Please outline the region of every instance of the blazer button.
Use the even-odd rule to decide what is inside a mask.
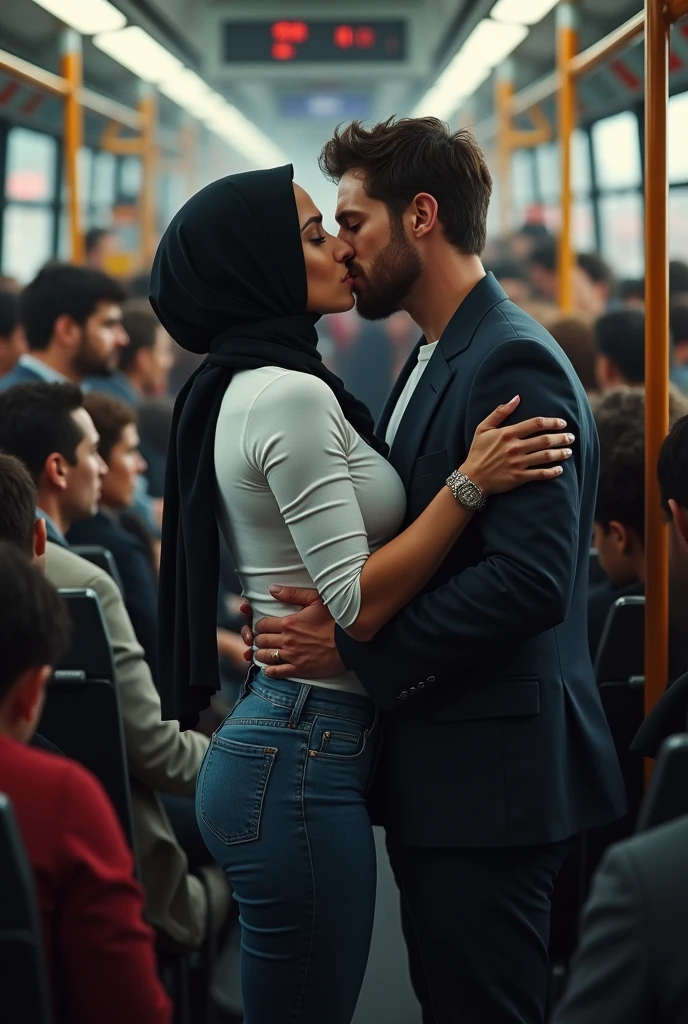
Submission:
[[[417,684],[419,689],[423,689],[425,686],[425,682],[423,681],[421,681]]]
[[[430,684],[434,683],[436,680],[436,676],[432,675],[427,678],[426,683]]]
[[[402,691],[399,696],[399,699],[406,699],[408,696],[408,692],[406,691]]]
[[[409,690],[409,693],[412,694],[416,692],[416,688],[415,686],[411,686]]]

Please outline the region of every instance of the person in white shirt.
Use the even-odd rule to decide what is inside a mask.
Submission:
[[[573,438],[561,420],[540,418],[498,429],[517,407],[518,397],[501,406],[478,427],[468,458],[423,514],[397,537],[406,509],[405,491],[366,410],[320,362],[314,324],[320,314],[350,309],[354,302],[347,265],[353,249],[325,232],[321,215],[305,191],[293,184],[290,166],[226,177],[204,188],[179,211],[162,238],[151,276],[151,301],[162,324],[182,347],[209,355],[178,397],[170,444],[162,539],[159,674],[164,714],[190,726],[217,686],[217,647],[213,637],[218,574],[217,523],[224,534],[255,618],[287,611],[270,593],[274,583],[315,589],[338,623],[360,641],[372,636],[423,587],[488,496],[531,481],[558,477]],[[367,960],[374,911],[375,855],[365,796],[375,765],[379,734],[378,713],[353,672],[312,679],[269,680],[256,664],[231,714],[213,736],[198,779],[197,813],[206,844],[226,872],[241,910],[243,992],[246,1024],[348,1024],[354,1012]]]

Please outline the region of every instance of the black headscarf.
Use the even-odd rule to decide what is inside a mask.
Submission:
[[[208,356],[182,389],[175,404],[166,469],[159,597],[159,684],[164,718],[180,720],[182,728],[192,727],[219,687],[216,627],[219,568],[219,537],[216,517],[217,493],[214,460],[215,431],[222,399],[235,370],[272,365],[313,374],[329,384],[347,420],[376,451],[387,450],[374,436],[372,419],[366,407],[346,391],[341,381],[324,366],[317,350],[316,315],[306,312],[307,282],[290,166],[227,176],[205,187],[185,204],[171,222],[160,243],[152,268],[150,301],[161,323],[182,348]]]

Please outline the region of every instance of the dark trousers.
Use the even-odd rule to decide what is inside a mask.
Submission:
[[[526,848],[482,849],[427,849],[401,846],[388,838],[387,846],[396,880],[401,893],[402,925],[408,950],[412,983],[423,1010],[423,1024],[543,1024],[547,999],[550,902],[554,882],[568,852],[568,843]]]

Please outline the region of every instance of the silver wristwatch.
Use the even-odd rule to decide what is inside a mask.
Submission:
[[[456,469],[445,482],[457,501],[464,508],[473,512],[481,511],[486,505],[486,500],[480,487],[476,484],[465,474]]]

